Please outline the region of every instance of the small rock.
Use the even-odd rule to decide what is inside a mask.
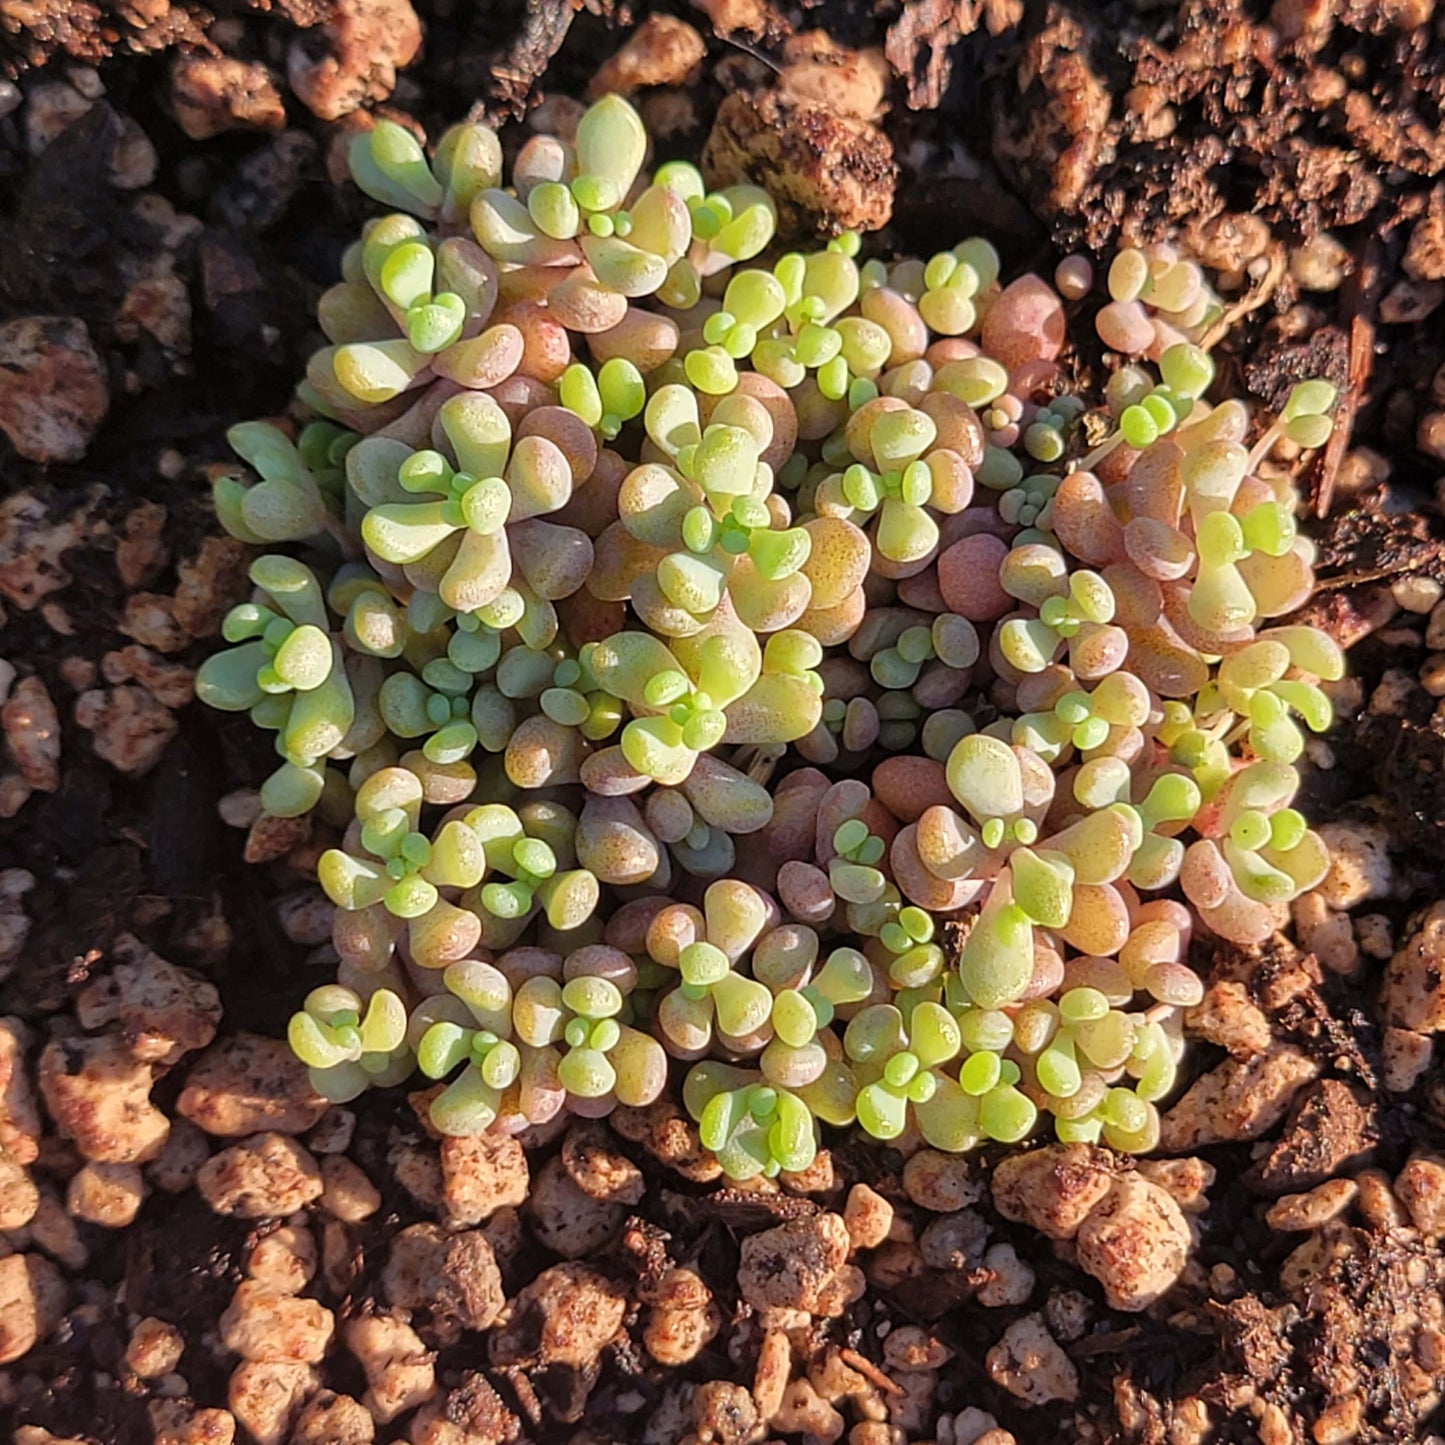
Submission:
[[[174,619],[172,599],[160,594],[138,591],[128,595],[118,626],[118,630],[143,645],[167,654],[183,650],[192,640]]]
[[[356,1399],[329,1389],[321,1389],[308,1401],[298,1416],[290,1437],[289,1445],[371,1445],[375,1438],[375,1423],[367,1409]]]
[[[217,988],[196,972],[168,963],[130,934],[119,937],[111,952],[120,960],[109,975],[90,985],[77,999],[77,1014],[85,1028],[95,1029],[117,1021],[134,1057],[167,1066],[176,1063],[187,1052],[206,1047],[214,1039],[222,1012]]]
[[[609,94],[629,95],[640,88],[650,86],[677,86],[686,83],[690,72],[705,58],[706,50],[702,37],[691,25],[671,15],[651,14],[635,29],[621,48],[598,68],[588,87],[588,96],[594,99]]]
[[[1266,1210],[1265,1221],[1272,1229],[1288,1232],[1305,1232],[1317,1229],[1337,1217],[1354,1201],[1359,1191],[1356,1181],[1348,1179],[1335,1179],[1326,1182],[1305,1193],[1285,1195]]]
[[[19,956],[29,935],[31,922],[24,909],[23,899],[35,886],[35,876],[27,870],[19,868],[0,869],[0,977],[4,977],[5,967]],[[6,1045],[0,1036],[0,1098],[2,1100],[8,1074],[5,1062]],[[4,1104],[0,1101],[0,1147],[4,1147]],[[4,1034],[4,1022],[0,1020],[0,1034]],[[0,685],[0,695],[5,690]]]
[[[990,1247],[983,1257],[982,1268],[988,1275],[978,1287],[976,1297],[979,1303],[988,1308],[1017,1306],[1026,1303],[1032,1293],[1036,1280],[1035,1272],[1019,1258],[1013,1246],[1007,1243],[999,1243]]]
[[[155,501],[142,501],[127,514],[116,543],[115,562],[121,582],[128,591],[140,588],[155,578],[163,569],[169,556],[163,537],[168,513],[165,507]]]
[[[1416,929],[1392,958],[1387,968],[1381,1001],[1385,1024],[1424,1034],[1445,1031],[1445,900],[1433,904]]]
[[[294,1055],[285,1041],[242,1032],[216,1042],[192,1067],[176,1106],[180,1115],[212,1135],[237,1136],[265,1130],[283,1134],[302,1134],[317,1123],[328,1103],[311,1089],[307,1069]]]
[[[896,169],[888,137],[871,124],[809,104],[793,104],[772,91],[751,96],[737,90],[723,100],[704,148],[701,164],[710,186],[767,183],[778,205],[780,236],[813,229],[835,231],[880,229],[892,216]]]
[[[32,1039],[31,1031],[18,1017],[0,1017],[0,1150],[17,1163],[23,1165],[33,1162],[38,1155],[42,1126],[38,1101],[26,1066],[25,1053]]]
[[[267,1234],[254,1245],[246,1260],[245,1269],[246,1277],[282,1294],[298,1295],[305,1289],[316,1273],[318,1258],[315,1237],[311,1229],[304,1224],[285,1224]]]
[[[168,1118],[149,1102],[153,1078],[151,1065],[133,1058],[121,1037],[108,1035],[51,1041],[40,1055],[39,1084],[48,1109],[62,1136],[73,1140],[84,1158],[105,1163],[140,1163],[157,1156],[164,1144],[170,1128]]]
[[[740,1294],[755,1308],[795,1309],[820,1314],[830,1286],[845,1264],[851,1244],[844,1218],[834,1213],[821,1213],[793,1221],[745,1238],[742,1244],[738,1280]]]
[[[50,1261],[36,1254],[14,1253],[0,1260],[0,1365],[8,1364],[23,1356],[39,1341],[48,1337],[60,1324],[65,1306],[66,1287],[60,1273]]]
[[[608,1117],[612,1128],[623,1138],[640,1145],[657,1160],[691,1182],[709,1183],[721,1177],[722,1169],[712,1152],[702,1148],[695,1125],[674,1102],[663,1097],[651,1105],[639,1108],[620,1106]]]
[[[1387,1092],[1408,1094],[1431,1064],[1434,1046],[1432,1036],[1396,1028],[1387,1028],[1384,1033],[1382,1051],[1382,1082]]]
[[[1258,1138],[1281,1120],[1300,1089],[1319,1074],[1319,1064],[1291,1046],[1281,1045],[1245,1064],[1231,1058],[1197,1080],[1161,1120],[1161,1150],[1173,1153],[1190,1151],[1210,1144]]]
[[[147,689],[127,685],[108,689],[92,689],[80,695],[75,704],[75,722],[93,735],[93,746],[97,755],[128,776],[141,776],[154,766],[179,728],[176,718]]]
[[[1411,1223],[1421,1234],[1433,1237],[1445,1234],[1445,1158],[1421,1154],[1411,1159],[1396,1178],[1393,1191],[1409,1213]]]
[[[230,1305],[220,1318],[218,1329],[224,1346],[248,1361],[317,1363],[325,1356],[334,1331],[334,1316],[316,1301],[284,1293],[256,1280],[245,1280],[238,1287]]]
[[[646,1292],[651,1305],[642,1332],[643,1346],[658,1364],[675,1367],[691,1362],[716,1335],[722,1326],[722,1315],[714,1303],[711,1292],[695,1269],[675,1267],[668,1270],[655,1287]]]
[[[553,1158],[546,1163],[533,1181],[524,1211],[533,1231],[543,1247],[567,1259],[579,1259],[600,1251],[617,1238],[627,1214],[625,1205],[602,1202],[586,1194],[573,1182],[560,1158]]]
[[[1071,1402],[1077,1398],[1079,1390],[1078,1373],[1073,1363],[1050,1334],[1040,1313],[1032,1313],[1022,1317],[1009,1326],[997,1345],[988,1351],[985,1362],[988,1373],[994,1382],[1027,1404],[1041,1406],[1057,1400]]]
[[[369,1386],[364,1402],[375,1420],[383,1425],[429,1399],[436,1390],[433,1356],[410,1326],[398,1317],[381,1314],[354,1318],[344,1328],[345,1345],[364,1369]]]
[[[213,1210],[220,1214],[254,1218],[289,1215],[319,1197],[324,1187],[317,1163],[295,1140],[274,1132],[256,1135],[216,1154],[203,1165],[197,1176],[197,1188]]]
[[[41,1189],[36,1212],[26,1230],[29,1240],[40,1247],[58,1263],[70,1271],[82,1271],[90,1261],[90,1250],[74,1218],[68,1213],[64,1204],[55,1192],[47,1186]]]
[[[84,544],[91,532],[93,512],[109,491],[98,485],[88,490],[84,502],[57,518],[52,515],[48,504],[28,491],[17,492],[0,502],[0,592],[23,612],[39,606],[46,597],[69,586],[73,575],[62,565],[65,554]],[[0,415],[5,403],[0,399]]]
[[[894,1211],[892,1205],[868,1185],[859,1182],[850,1190],[844,1208],[843,1217],[853,1249],[872,1249],[882,1244],[888,1236],[894,1221]]]
[[[170,99],[179,126],[191,140],[204,140],[227,131],[242,129],[280,130],[286,122],[284,104],[272,74],[264,64],[226,56],[185,53],[173,57],[170,72]]]
[[[580,1371],[593,1370],[604,1347],[617,1335],[627,1311],[628,1299],[618,1286],[595,1269],[581,1263],[564,1263],[545,1270],[524,1288],[512,1302],[509,1319],[492,1332],[487,1346],[493,1367],[565,1365]]]
[[[459,1386],[423,1405],[411,1423],[408,1436],[413,1445],[511,1445],[521,1436],[521,1422],[508,1408],[484,1374],[479,1371],[465,1371]]]
[[[385,102],[397,85],[397,71],[409,65],[421,47],[421,23],[408,0],[340,0],[328,24],[296,37],[287,54],[287,76],[293,92],[320,120],[335,121],[370,102]]]
[[[95,98],[83,95],[77,88],[62,81],[46,81],[32,87],[26,96],[24,123],[27,151],[33,157],[38,156],[61,134],[91,109]]]
[[[1319,888],[1327,904],[1334,909],[1348,910],[1369,899],[1379,899],[1389,897],[1394,887],[1393,870],[1388,850],[1389,830],[1380,824],[1351,822],[1324,823],[1318,831],[1329,850],[1330,868]]]
[[[1217,1174],[1214,1166],[1199,1158],[1178,1159],[1140,1159],[1136,1161],[1136,1170],[1143,1177],[1157,1184],[1171,1195],[1186,1215],[1202,1214],[1209,1206],[1208,1192],[1214,1183]]]
[[[469,1138],[447,1138],[442,1141],[440,1152],[442,1182],[448,1222],[458,1225],[475,1225],[488,1219],[501,1208],[521,1206],[527,1200],[530,1178],[526,1157],[521,1145],[511,1136],[488,1134]]]
[[[14,319],[0,326],[0,372],[6,376],[6,386],[0,390],[0,425],[21,457],[43,463],[78,462],[83,456],[109,408],[109,391],[106,369],[91,340],[86,324],[78,318],[33,316]]]
[[[155,1317],[147,1317],[140,1320],[133,1329],[126,1348],[125,1358],[127,1367],[135,1374],[144,1379],[153,1379],[174,1372],[184,1352],[183,1334],[173,1325]]]
[[[0,1150],[0,1230],[13,1230],[22,1228],[35,1216],[39,1203],[39,1192],[27,1169]]]
[[[170,1133],[163,1148],[145,1167],[147,1178],[158,1189],[171,1194],[181,1193],[193,1186],[201,1167],[209,1157],[209,1145],[206,1135],[187,1120],[178,1117],[172,1121]]]
[[[329,1154],[322,1157],[321,1166],[324,1188],[320,1201],[321,1207],[336,1218],[348,1223],[358,1223],[372,1216],[381,1206],[381,1195],[359,1167],[350,1160],[339,1154]]]
[[[1101,1282],[1110,1307],[1131,1312],[1143,1311],[1171,1288],[1185,1267],[1191,1240],[1188,1224],[1174,1199],[1157,1185],[1135,1174],[1122,1176],[1078,1228],[1076,1244],[1079,1265]]]
[[[611,1132],[599,1121],[578,1121],[570,1127],[564,1139],[560,1157],[572,1182],[590,1198],[607,1203],[630,1206],[638,1204],[644,1196],[645,1184],[641,1169],[614,1147]]]
[[[14,685],[0,712],[0,720],[11,756],[22,777],[31,789],[52,794],[58,788],[61,735],[58,716],[49,694],[40,678],[32,675],[24,678]]]
[[[247,574],[251,556],[250,549],[235,537],[210,535],[202,539],[197,555],[177,563],[178,584],[174,597],[173,616],[192,638],[202,639],[218,635],[225,613],[249,595],[250,586]]]
[[[950,1213],[976,1203],[983,1193],[983,1183],[972,1176],[969,1164],[963,1157],[925,1149],[912,1155],[904,1166],[902,1181],[905,1192],[914,1203],[933,1212]]]
[[[505,1304],[505,1294],[492,1247],[480,1230],[472,1230],[450,1235],[435,1224],[424,1223],[409,1227],[396,1236],[381,1280],[388,1299],[397,1309],[430,1309],[435,1319],[454,1322],[457,1330],[486,1330],[496,1322]]]
[[[1053,1240],[1073,1239],[1089,1213],[1107,1196],[1115,1178],[1111,1159],[1107,1151],[1083,1144],[1055,1144],[1001,1160],[991,1176],[994,1205],[1005,1218],[1027,1224]]]
[[[154,1437],[152,1445],[232,1445],[235,1439],[236,1419],[228,1410],[217,1408],[197,1408],[186,1398],[152,1398],[146,1406]]]
[[[1245,1061],[1266,1051],[1271,1041],[1271,1031],[1267,1016],[1249,999],[1246,985],[1235,980],[1211,984],[1199,1005],[1187,1011],[1184,1022],[1187,1030],[1225,1048],[1235,1058]]]
[[[72,1216],[108,1229],[123,1229],[133,1222],[144,1200],[146,1190],[142,1170],[134,1164],[107,1164],[90,1161],[70,1179],[67,1191],[67,1209]]]
[[[1267,1196],[1303,1192],[1341,1173],[1354,1172],[1368,1163],[1379,1133],[1367,1095],[1340,1080],[1326,1079],[1314,1084],[1299,1096],[1283,1133],[1243,1177],[1247,1186]]]
[[[319,1380],[314,1367],[300,1362],[260,1362],[244,1361],[231,1375],[228,1387],[228,1404],[231,1412],[256,1445],[283,1445],[306,1400],[317,1387]]]

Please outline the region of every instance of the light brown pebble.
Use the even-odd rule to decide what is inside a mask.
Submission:
[[[76,1221],[67,1211],[63,1202],[50,1186],[46,1185],[40,1189],[40,1197],[36,1212],[26,1230],[29,1240],[41,1248],[60,1264],[72,1271],[83,1269],[89,1263],[90,1251]]]
[[[77,1015],[88,1030],[117,1022],[134,1057],[162,1065],[173,1065],[188,1052],[206,1047],[214,1039],[222,1012],[216,987],[195,971],[171,964],[130,935],[122,935],[111,950],[116,962],[108,975],[87,987],[77,1000]]]
[[[265,1131],[282,1134],[301,1134],[317,1124],[328,1105],[311,1087],[306,1067],[296,1058],[285,1041],[244,1033],[221,1039],[196,1062],[177,1101],[177,1112],[209,1134],[225,1136],[245,1135]]]
[[[1076,1237],[1079,1264],[1102,1283],[1107,1301],[1113,1308],[1134,1312],[1146,1309],[1170,1289],[1182,1273],[1192,1243],[1189,1227],[1175,1200],[1159,1186],[1136,1174],[1122,1176],[1082,1223]]]
[[[447,1138],[442,1141],[440,1151],[441,1178],[448,1221],[459,1226],[482,1223],[501,1208],[520,1206],[527,1200],[530,1179],[526,1157],[520,1144],[509,1136],[487,1134],[470,1138]]]
[[[605,1346],[615,1337],[627,1313],[628,1301],[624,1291],[606,1276],[584,1264],[570,1262],[548,1268],[522,1289],[513,1301],[508,1318],[491,1335],[487,1345],[492,1366],[504,1369],[514,1365],[559,1365],[590,1370]]]
[[[1049,1333],[1041,1315],[1035,1313],[1021,1317],[1009,1326],[998,1343],[987,1354],[984,1365],[994,1382],[1028,1404],[1039,1406],[1058,1400],[1068,1402],[1078,1398],[1079,1378],[1074,1364]]]
[[[152,1185],[166,1193],[179,1194],[192,1187],[201,1167],[210,1156],[210,1147],[205,1134],[185,1119],[173,1119],[169,1136],[159,1154],[145,1165],[146,1178]]]
[[[28,1171],[0,1150],[0,1230],[18,1229],[27,1224],[35,1215],[39,1201],[39,1192]]]
[[[842,1216],[854,1250],[876,1248],[888,1237],[894,1218],[893,1206],[868,1185],[859,1182],[849,1191]]]
[[[749,1236],[742,1242],[738,1281],[741,1294],[755,1308],[781,1308],[820,1312],[825,1293],[846,1261],[851,1242],[843,1217],[832,1213],[822,1213]]]
[[[129,1164],[102,1164],[91,1161],[86,1163],[70,1180],[67,1189],[67,1209],[75,1217],[109,1229],[121,1229],[133,1222],[145,1197],[146,1187],[141,1167]]]
[[[1036,1278],[1033,1270],[1019,1258],[1013,1246],[1005,1241],[990,1246],[984,1257],[982,1267],[989,1275],[978,1287],[976,1297],[980,1304],[988,1308],[1017,1306],[1026,1303],[1032,1294]]]
[[[1353,1179],[1332,1179],[1304,1193],[1283,1196],[1266,1211],[1265,1220],[1273,1229],[1289,1232],[1302,1232],[1316,1229],[1339,1215],[1352,1204],[1358,1193],[1358,1186]]]
[[[147,1412],[153,1433],[153,1445],[232,1445],[236,1437],[236,1420],[229,1410],[218,1408],[196,1408],[189,1400],[182,1398],[153,1398],[147,1404]]]
[[[891,1370],[912,1371],[927,1369],[938,1370],[953,1357],[953,1351],[932,1333],[917,1325],[903,1325],[890,1330],[884,1341],[883,1353],[885,1365]]]
[[[436,1224],[422,1223],[405,1228],[394,1238],[381,1279],[389,1303],[400,1309],[430,1309],[435,1320],[450,1320],[459,1329],[480,1330],[489,1328],[499,1316],[506,1299],[493,1248],[480,1229],[449,1233]]]
[[[370,1445],[375,1439],[375,1424],[368,1410],[357,1399],[323,1388],[310,1398],[301,1411],[292,1430],[288,1445]]]
[[[1299,1090],[1319,1075],[1321,1065],[1291,1045],[1278,1045],[1260,1057],[1244,1062],[1230,1058],[1197,1080],[1161,1120],[1161,1148],[1172,1153],[1181,1153],[1212,1144],[1259,1138],[1282,1119]]]
[[[138,1322],[132,1331],[126,1349],[126,1365],[133,1373],[144,1379],[153,1379],[174,1372],[184,1352],[184,1340],[180,1332],[174,1325],[154,1317],[146,1317]]]
[[[352,1110],[339,1106],[329,1107],[317,1125],[308,1134],[306,1142],[312,1153],[318,1155],[343,1154],[349,1149],[356,1128],[356,1115]]]
[[[328,1154],[322,1158],[320,1166],[324,1188],[320,1198],[321,1207],[338,1219],[348,1223],[358,1223],[372,1216],[381,1206],[381,1195],[359,1166],[341,1154]]]
[[[298,1294],[304,1290],[316,1273],[318,1259],[315,1235],[304,1223],[282,1225],[256,1242],[246,1259],[245,1270],[247,1277],[283,1294]]]
[[[318,1375],[312,1366],[295,1362],[259,1362],[245,1361],[230,1375],[227,1404],[236,1420],[258,1445],[283,1445],[305,1401],[318,1385]]]
[[[1394,1185],[1394,1193],[1409,1213],[1411,1223],[1422,1235],[1433,1236],[1445,1233],[1445,1160],[1437,1156],[1421,1154],[1411,1159],[1397,1176]]]
[[[1445,900],[1433,905],[1391,960],[1386,971],[1381,1000],[1385,1024],[1422,1033],[1445,1031]]]
[[[0,1260],[0,1365],[8,1364],[22,1357],[38,1342],[48,1337],[59,1325],[65,1308],[66,1286],[54,1264],[37,1254],[15,1253]]]
[[[1402,1227],[1407,1222],[1407,1216],[1393,1190],[1392,1182],[1384,1171],[1376,1168],[1366,1168],[1354,1176],[1357,1189],[1357,1205],[1361,1216],[1370,1228],[1383,1232]]]
[[[563,1142],[560,1158],[572,1182],[590,1198],[604,1203],[632,1206],[641,1202],[645,1192],[644,1178],[639,1167],[617,1149],[611,1132],[599,1121],[578,1121],[569,1128]]]
[[[482,1371],[464,1371],[457,1388],[434,1397],[420,1408],[409,1424],[407,1439],[414,1445],[510,1445],[521,1436],[521,1424]]]
[[[299,1298],[256,1280],[243,1280],[218,1324],[222,1343],[247,1361],[317,1363],[324,1357],[332,1339],[335,1323],[332,1313],[315,1300]]]
[[[840,1439],[845,1429],[844,1417],[830,1403],[821,1396],[807,1379],[795,1379],[785,1387],[781,1405],[770,1421],[774,1430],[785,1435],[799,1434],[827,1445]]]
[[[385,1424],[430,1398],[436,1388],[433,1356],[410,1325],[396,1316],[380,1314],[353,1318],[345,1327],[344,1340],[347,1348],[364,1370],[369,1386],[363,1401],[377,1423]]]
[[[163,1146],[170,1127],[166,1116],[152,1105],[149,1097],[153,1079],[152,1066],[133,1058],[121,1037],[107,1033],[101,1036],[51,1041],[43,1050],[39,1066],[39,1085],[47,1106],[63,1137],[71,1139],[84,1158],[107,1163],[140,1163],[155,1157]]]
[[[547,1162],[535,1178],[523,1212],[542,1246],[565,1258],[580,1259],[604,1248],[618,1237],[627,1213],[626,1206],[603,1202],[584,1193],[573,1181],[559,1156]]]
[[[197,1189],[217,1213],[252,1218],[289,1215],[320,1196],[324,1188],[321,1173],[314,1159],[294,1140],[277,1133],[258,1134],[213,1156],[198,1172]]]
[[[1072,1239],[1091,1212],[1108,1194],[1114,1181],[1112,1162],[1107,1151],[1080,1144],[1056,1144],[1002,1160],[991,1175],[994,1206],[1008,1219],[1027,1224],[1054,1240]]]
[[[1382,1081],[1386,1089],[1392,1093],[1407,1094],[1411,1092],[1419,1079],[1429,1067],[1433,1058],[1434,1043],[1431,1036],[1397,1028],[1387,1028],[1384,1033],[1382,1053]]]

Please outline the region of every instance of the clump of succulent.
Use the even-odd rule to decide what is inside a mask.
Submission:
[[[755,187],[715,190],[686,162],[650,168],[647,132],[627,101],[606,97],[566,137],[532,134],[507,174],[497,136],[475,124],[453,127],[430,149],[387,120],[352,142],[354,179],[379,204],[319,308],[326,339],[297,394],[302,422],[243,423],[230,436],[242,466],[216,472],[218,517],[247,544],[295,549],[254,561],[255,596],[225,619],[226,648],[200,669],[199,696],[274,733],[279,762],[260,790],[268,814],[316,814],[330,836],[317,875],[335,910],[339,981],[311,992],[290,1033],[320,1092],[339,1101],[421,1070],[435,1127],[464,1135],[648,1105],[672,1087],[732,1178],[807,1169],[827,1128],[958,1152],[1041,1132],[1146,1153],[1180,1069],[1184,1014],[1204,992],[1187,959],[1195,935],[1259,943],[1326,871],[1326,848],[1294,805],[1308,735],[1325,731],[1344,658],[1329,637],[1291,620],[1314,582],[1289,461],[1329,442],[1333,388],[1304,380],[1274,417],[1225,394],[1208,351],[1225,318],[1204,269],[1168,245],[1120,251],[1096,297],[1090,262],[1068,257],[1055,278],[1005,277],[995,248],[976,237],[926,258],[865,258],[857,235],[798,252],[777,245],[773,202]],[[1068,362],[1093,327],[1107,382],[1087,390]]]

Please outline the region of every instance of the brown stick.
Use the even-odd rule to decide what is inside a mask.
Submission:
[[[892,1395],[902,1395],[904,1390],[876,1365],[857,1351],[844,1347],[838,1354],[842,1362],[862,1374],[880,1389]]]

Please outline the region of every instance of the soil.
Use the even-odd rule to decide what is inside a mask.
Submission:
[[[1239,273],[1237,319],[1216,353],[1233,386],[1268,403],[1306,374],[1340,384],[1355,431],[1307,476],[1322,583],[1310,615],[1349,644],[1358,699],[1312,756],[1311,817],[1384,829],[1394,867],[1387,891],[1357,904],[1355,935],[1387,940],[1341,969],[1293,947],[1200,959],[1209,981],[1242,980],[1267,1017],[1273,1046],[1299,1048],[1319,1076],[1263,1133],[1199,1149],[1213,1170],[1191,1263],[1173,1294],[1145,1315],[1111,1311],[1070,1251],[978,1204],[991,1240],[1008,1242],[1036,1277],[1026,1305],[987,1308],[971,1300],[980,1280],[943,1274],[887,1281],[880,1269],[828,1338],[866,1355],[882,1321],[925,1324],[951,1351],[919,1438],[954,1445],[936,1415],[983,1407],[1020,1441],[1423,1440],[1445,1430],[1435,1355],[1445,1263],[1439,1233],[1371,1214],[1315,1232],[1329,1256],[1301,1289],[1296,1235],[1265,1221],[1271,1200],[1373,1169],[1393,1181],[1414,1155],[1445,1153],[1445,1072],[1435,1057],[1398,1089],[1380,991],[1384,961],[1445,891],[1445,725],[1432,688],[1431,583],[1445,584],[1445,535],[1435,493],[1445,454],[1445,258],[1445,9],[1425,0],[1073,0],[702,1],[670,8],[702,33],[707,56],[681,86],[643,92],[662,155],[698,155],[725,95],[768,87],[798,33],[822,28],[839,47],[880,50],[890,70],[881,130],[898,165],[895,182],[868,138],[864,200],[890,219],[871,246],[928,252],[938,234],[987,233],[1019,270],[1069,251],[1178,234],[1219,271]],[[317,897],[306,870],[323,840],[300,831],[269,842],[224,823],[217,803],[264,776],[268,758],[250,728],[185,701],[188,676],[244,582],[244,556],[218,538],[205,482],[234,420],[281,413],[318,337],[310,318],[365,210],[336,167],[352,119],[320,120],[287,79],[367,11],[366,54],[384,53],[407,5],[285,0],[272,4],[1,2],[0,328],[31,316],[78,318],[95,351],[94,375],[63,374],[51,389],[99,388],[79,445],[37,462],[0,439],[0,659],[40,681],[58,713],[58,764],[0,762],[0,867],[32,876],[0,875],[0,1011],[34,1030],[32,1049],[90,1028],[76,1008],[130,934],[218,988],[226,1033],[275,1034],[328,963],[296,916]],[[451,1335],[435,1311],[415,1321],[454,1419],[488,1418],[452,1441],[678,1439],[665,1417],[682,1383],[752,1380],[737,1279],[739,1237],[841,1204],[846,1185],[867,1182],[922,1227],[891,1152],[833,1141],[834,1186],[759,1195],[686,1178],[638,1140],[611,1139],[645,1175],[642,1197],[591,1263],[629,1297],[628,1327],[588,1371],[490,1365],[474,1334]],[[234,1360],[217,1342],[218,1324],[268,1223],[218,1216],[194,1190],[154,1187],[129,1226],[26,1227],[0,1246],[56,1256],[66,1279],[64,1317],[45,1341],[0,1371],[0,1424],[105,1445],[208,1438],[158,1428],[170,1396],[199,1432],[202,1411],[226,1409]],[[656,9],[642,0],[419,3],[425,44],[412,63],[376,61],[360,80],[372,108],[438,129],[471,110],[500,122],[586,90],[597,68]],[[395,1235],[435,1216],[436,1149],[405,1097],[368,1095],[358,1106],[349,1156],[382,1195],[366,1221],[325,1227],[316,1295],[343,1321],[372,1312]],[[1032,1409],[991,1379],[983,1360],[1018,1314],[1042,1308],[1055,1326],[1081,1297],[1085,1324],[1064,1345],[1081,1378],[1077,1400]],[[680,1263],[695,1268],[734,1327],[680,1368],[660,1367],[635,1342],[646,1283]],[[191,137],[177,120],[175,67],[183,54],[247,63],[276,96],[272,126]],[[179,1373],[148,1381],[126,1367],[126,1345],[140,1316],[175,1324],[187,1343]],[[1292,258],[1323,227],[1344,245],[1342,284],[1306,291]],[[61,1201],[81,1159],[52,1131],[33,1166],[43,1194]],[[553,1259],[525,1230],[499,1256],[509,1299]],[[359,1399],[367,1385],[354,1354],[332,1350],[318,1383]],[[159,1078],[152,1101],[172,1119],[190,1059]],[[1191,1068],[1214,1070],[1225,1050],[1200,1042]]]

